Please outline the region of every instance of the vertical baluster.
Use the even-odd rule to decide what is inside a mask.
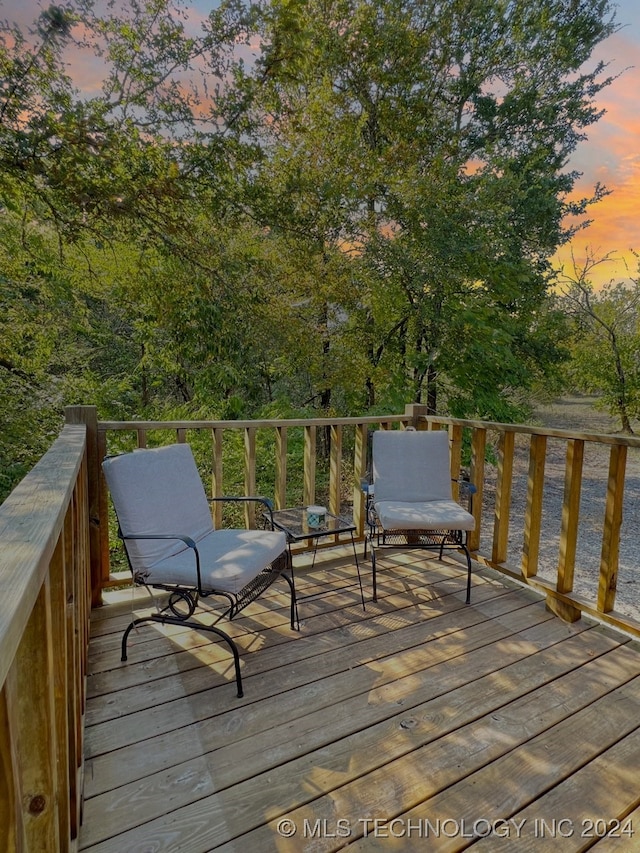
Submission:
[[[17,808],[16,775],[14,764],[15,750],[10,723],[10,715],[8,707],[8,691],[6,682],[0,692],[0,849],[7,851],[17,851],[23,846],[22,839],[22,827],[17,825],[16,819],[21,811]],[[17,843],[20,836],[20,845]]]
[[[329,511],[334,514],[340,514],[341,504],[342,445],[343,433],[341,425],[332,425],[330,433],[331,437],[330,462],[329,501]]]
[[[472,433],[470,481],[476,488],[472,503],[472,509],[476,524],[474,530],[469,535],[468,543],[471,551],[479,551],[481,535],[482,510],[484,491],[484,479],[486,444],[487,432],[485,428],[474,428]]]
[[[500,434],[498,449],[498,475],[497,479],[495,513],[492,554],[492,561],[499,564],[506,562],[508,553],[509,514],[510,508],[512,482],[514,441],[514,432],[506,430]]]
[[[211,496],[214,498],[220,498],[223,494],[223,432],[221,428],[212,428],[212,475]],[[221,501],[213,501],[212,508],[214,527],[218,530],[222,525],[222,513],[223,507]]]
[[[557,582],[556,587],[558,592],[568,596],[573,590],[575,562],[577,545],[578,529],[584,450],[584,440],[570,439],[567,443],[562,516],[558,560]],[[567,602],[547,595],[547,606],[551,611],[566,621],[575,622],[581,618],[581,610]]]
[[[317,428],[314,423],[304,427],[304,494],[303,501],[306,506],[315,503],[316,467],[316,438]]]
[[[611,449],[607,490],[600,570],[597,609],[605,613],[613,609],[615,602],[619,557],[620,531],[622,519],[627,447],[623,445],[614,445]]]
[[[538,570],[539,550],[541,530],[543,495],[547,442],[547,437],[543,435],[531,435],[530,447],[526,510],[525,514],[524,541],[522,559],[522,573],[525,578],[534,577]]]
[[[256,430],[253,426],[244,429],[245,461],[244,466],[245,474],[244,487],[245,495],[257,495],[256,474]],[[255,528],[256,505],[250,502],[245,502],[245,526],[249,529]]]
[[[18,838],[25,841],[17,848],[29,851],[62,850],[57,817],[56,734],[53,722],[55,718],[52,678],[53,664],[49,579],[47,575],[40,590],[6,681],[9,723],[16,758],[17,800],[21,825],[18,829]]]
[[[572,439],[567,444],[562,518],[559,549],[559,557],[557,583],[557,590],[562,593],[570,593],[573,589],[575,562],[577,547],[578,530],[584,451],[584,440]]]
[[[287,505],[286,493],[287,475],[287,438],[288,432],[286,427],[276,427],[276,452],[275,467],[276,475],[274,495],[276,509],[284,509]]]
[[[66,596],[66,578],[65,563],[70,556],[66,544],[72,536],[71,517],[69,509],[65,515],[64,527],[49,566],[50,582],[51,643],[56,652],[52,656],[53,668],[51,673],[54,717],[51,723],[55,733],[54,741],[56,756],[55,771],[55,785],[57,792],[57,801],[56,805],[59,837],[65,848],[71,835],[71,810],[70,805],[71,783],[69,761],[70,746],[68,708],[71,704],[71,693],[69,689],[67,664],[70,651],[67,641]]]
[[[459,486],[458,481],[460,473],[462,453],[462,439],[463,429],[461,425],[453,424],[449,426],[448,434],[451,446],[450,457],[450,465],[452,484],[452,491],[453,499],[457,501],[459,498]]]
[[[70,837],[75,840],[79,831],[81,812],[81,788],[79,771],[82,765],[83,735],[82,723],[84,708],[83,688],[85,681],[86,668],[82,651],[88,643],[88,637],[85,633],[85,624],[88,628],[84,603],[86,597],[83,593],[84,568],[86,556],[82,538],[87,532],[85,526],[88,520],[82,510],[82,469],[74,491],[74,497],[67,517],[70,521],[69,535],[65,534],[65,550],[64,579],[66,594],[63,610],[65,623],[66,641],[68,743],[67,766],[69,786],[69,811]]]
[[[100,461],[98,468],[98,482],[97,503],[99,558],[94,567],[93,552],[92,548],[92,571],[91,584],[92,594],[91,607],[102,605],[102,588],[108,583],[110,576],[109,510],[109,499],[107,483],[102,470],[102,462],[107,454],[107,438],[105,430],[99,430],[98,435],[98,457]],[[94,536],[95,525],[92,517],[89,529],[90,538]]]
[[[365,523],[365,497],[360,487],[360,483],[365,477],[367,473],[367,467],[370,462],[367,458],[368,446],[368,426],[365,424],[357,424],[355,428],[354,445],[354,483],[353,506],[353,517],[358,537],[363,535]]]

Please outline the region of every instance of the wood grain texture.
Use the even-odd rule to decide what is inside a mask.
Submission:
[[[90,507],[84,425],[67,425],[58,439],[0,509],[0,777],[2,849],[27,853],[75,851],[81,811],[82,721],[84,710],[89,608],[92,597],[92,575],[100,561],[91,561]]]
[[[508,556],[508,541],[510,517],[511,493],[513,471],[514,435],[512,431],[500,432],[498,447],[498,474],[494,518],[494,527],[492,553],[492,559],[495,564],[505,563]]]
[[[365,821],[396,819],[510,817],[542,803],[539,816],[551,818],[560,802],[574,815],[584,787],[584,802],[595,806],[593,787],[597,764],[607,771],[613,796],[599,795],[597,810],[610,820],[623,813],[631,798],[626,761],[640,746],[640,651],[624,637],[584,621],[570,627],[545,610],[544,602],[530,590],[504,588],[491,573],[478,576],[471,607],[465,605],[465,566],[453,559],[428,559],[414,552],[385,555],[379,601],[362,612],[356,590],[337,592],[338,582],[352,570],[346,548],[343,555],[300,575],[300,585],[322,595],[304,604],[300,634],[287,629],[286,598],[278,592],[230,629],[241,650],[246,697],[235,699],[228,654],[221,646],[152,628],[153,638],[136,637],[137,658],[130,664],[113,666],[127,605],[107,605],[94,632],[88,708],[86,801],[80,848],[95,853],[142,850],[325,851],[341,849],[345,841],[335,833],[338,819],[350,827],[350,850],[387,850],[388,839],[364,837]],[[277,830],[281,819],[294,820],[298,831],[289,839]],[[443,849],[461,850],[468,839],[442,839]]]
[[[525,577],[533,577],[537,574],[540,539],[542,523],[542,513],[544,482],[544,473],[546,457],[547,440],[546,436],[533,435],[530,440],[529,471],[527,487],[527,496],[522,563],[522,572]]]

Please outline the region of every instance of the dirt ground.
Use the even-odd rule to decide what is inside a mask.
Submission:
[[[595,602],[597,593],[610,447],[589,442],[585,446],[575,581],[575,591]],[[640,546],[638,540],[640,525],[640,448],[628,448],[616,602],[616,610],[640,620]],[[540,550],[539,576],[553,581],[556,577],[565,469],[566,442],[558,439],[548,439],[545,471],[545,487],[543,503],[543,528]],[[533,420],[538,425],[580,432],[617,433],[620,425],[605,413],[597,411],[589,397],[567,397],[537,408]],[[516,436],[509,543],[509,562],[519,566],[522,549],[526,503],[529,446],[527,436]],[[491,551],[493,502],[495,486],[495,472],[489,468],[481,548],[486,553]],[[640,423],[633,425],[640,436]]]

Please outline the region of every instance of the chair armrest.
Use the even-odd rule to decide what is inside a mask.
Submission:
[[[126,535],[121,532],[121,530],[118,530],[118,536],[123,540],[181,540],[189,547],[197,550],[195,541],[192,538],[178,534],[144,534]]]
[[[468,480],[464,479],[460,480],[453,480],[457,482],[459,487],[459,493],[461,501],[466,500],[467,508],[470,513],[472,510],[473,497],[477,492],[477,487]]]
[[[199,551],[194,540],[190,537],[179,534],[149,534],[127,535],[123,534],[120,528],[118,528],[118,537],[124,541],[127,540],[178,540],[184,542],[189,548],[193,549],[195,558],[197,582],[198,591],[201,589],[201,575]],[[136,575],[129,559],[129,563],[134,579]]]
[[[223,496],[219,497],[211,497],[207,499],[210,503],[217,502],[254,502],[263,504],[268,512],[272,531],[274,529],[273,520],[273,502],[268,498],[261,496]]]

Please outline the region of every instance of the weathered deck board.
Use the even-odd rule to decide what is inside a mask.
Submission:
[[[133,638],[129,663],[119,662],[119,640],[131,617],[126,604],[105,606],[94,619],[87,707],[85,802],[80,849],[93,851],[261,851],[417,849],[431,821],[428,850],[494,849],[491,839],[473,838],[473,823],[513,818],[508,838],[500,838],[500,850],[550,849],[558,839],[533,837],[544,821],[612,820],[632,813],[640,801],[640,784],[634,780],[640,744],[640,650],[623,636],[584,621],[569,625],[552,616],[530,590],[504,587],[486,571],[475,578],[471,607],[464,606],[464,569],[456,560],[428,560],[414,552],[393,554],[381,563],[379,601],[362,611],[357,590],[332,591],[332,584],[353,577],[352,567],[328,560],[299,582],[325,595],[301,603],[301,632],[290,631],[285,596],[273,591],[229,628],[241,650],[245,697],[236,699],[227,648],[195,633],[149,626]],[[627,836],[598,844],[598,851],[635,849],[636,839]],[[282,819],[293,821],[298,831],[289,839],[277,830]],[[566,850],[587,849],[595,838],[574,838]],[[414,846],[406,829],[413,826]]]

